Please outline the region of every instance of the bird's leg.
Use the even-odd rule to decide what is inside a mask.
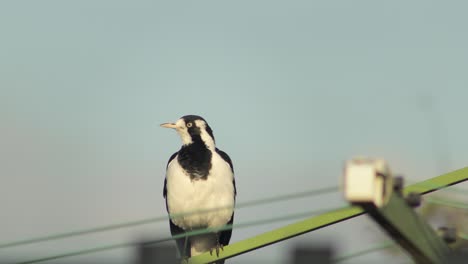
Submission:
[[[216,245],[212,248],[210,250],[210,255],[212,255],[212,251],[215,250],[217,258],[218,256],[219,258],[219,252],[221,248],[222,252],[224,249],[223,245],[219,243],[219,233],[215,233],[216,239]]]
[[[187,235],[186,235],[184,240],[184,244],[182,252],[181,261],[181,263],[188,263],[189,256],[190,252],[186,252],[187,250],[188,239],[189,239]]]
[[[184,241],[183,254],[185,257],[187,254],[186,249],[187,251],[188,237],[186,234]]]

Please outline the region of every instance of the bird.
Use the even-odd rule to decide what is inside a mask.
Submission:
[[[193,236],[176,238],[176,244],[182,260],[210,251],[211,256],[215,250],[217,257],[224,246],[228,245],[232,234],[232,228],[221,229],[227,225],[232,226],[234,219],[234,209],[237,192],[235,182],[233,164],[228,154],[216,147],[213,131],[204,118],[197,115],[185,115],[173,123],[162,123],[162,127],[175,129],[182,141],[182,146],[178,151],[171,155],[167,164],[163,193],[169,218],[170,231],[172,236],[180,235],[187,232],[209,228],[214,232]],[[222,264],[224,260],[215,263]]]

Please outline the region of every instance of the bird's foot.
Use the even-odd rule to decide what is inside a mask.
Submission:
[[[210,249],[210,255],[213,255],[213,249],[216,253],[216,256],[219,257],[219,252],[221,248],[222,252],[224,249],[223,245],[219,243],[217,243],[216,246]]]

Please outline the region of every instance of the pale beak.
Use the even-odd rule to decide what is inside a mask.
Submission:
[[[164,123],[159,126],[166,128],[171,128],[175,129],[177,127],[175,123]]]

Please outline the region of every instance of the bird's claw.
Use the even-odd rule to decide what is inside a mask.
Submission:
[[[219,257],[220,248],[223,252],[224,248],[223,245],[218,243],[216,246],[210,249],[210,253],[211,257],[213,254],[213,250],[215,250],[217,258],[218,257]]]

